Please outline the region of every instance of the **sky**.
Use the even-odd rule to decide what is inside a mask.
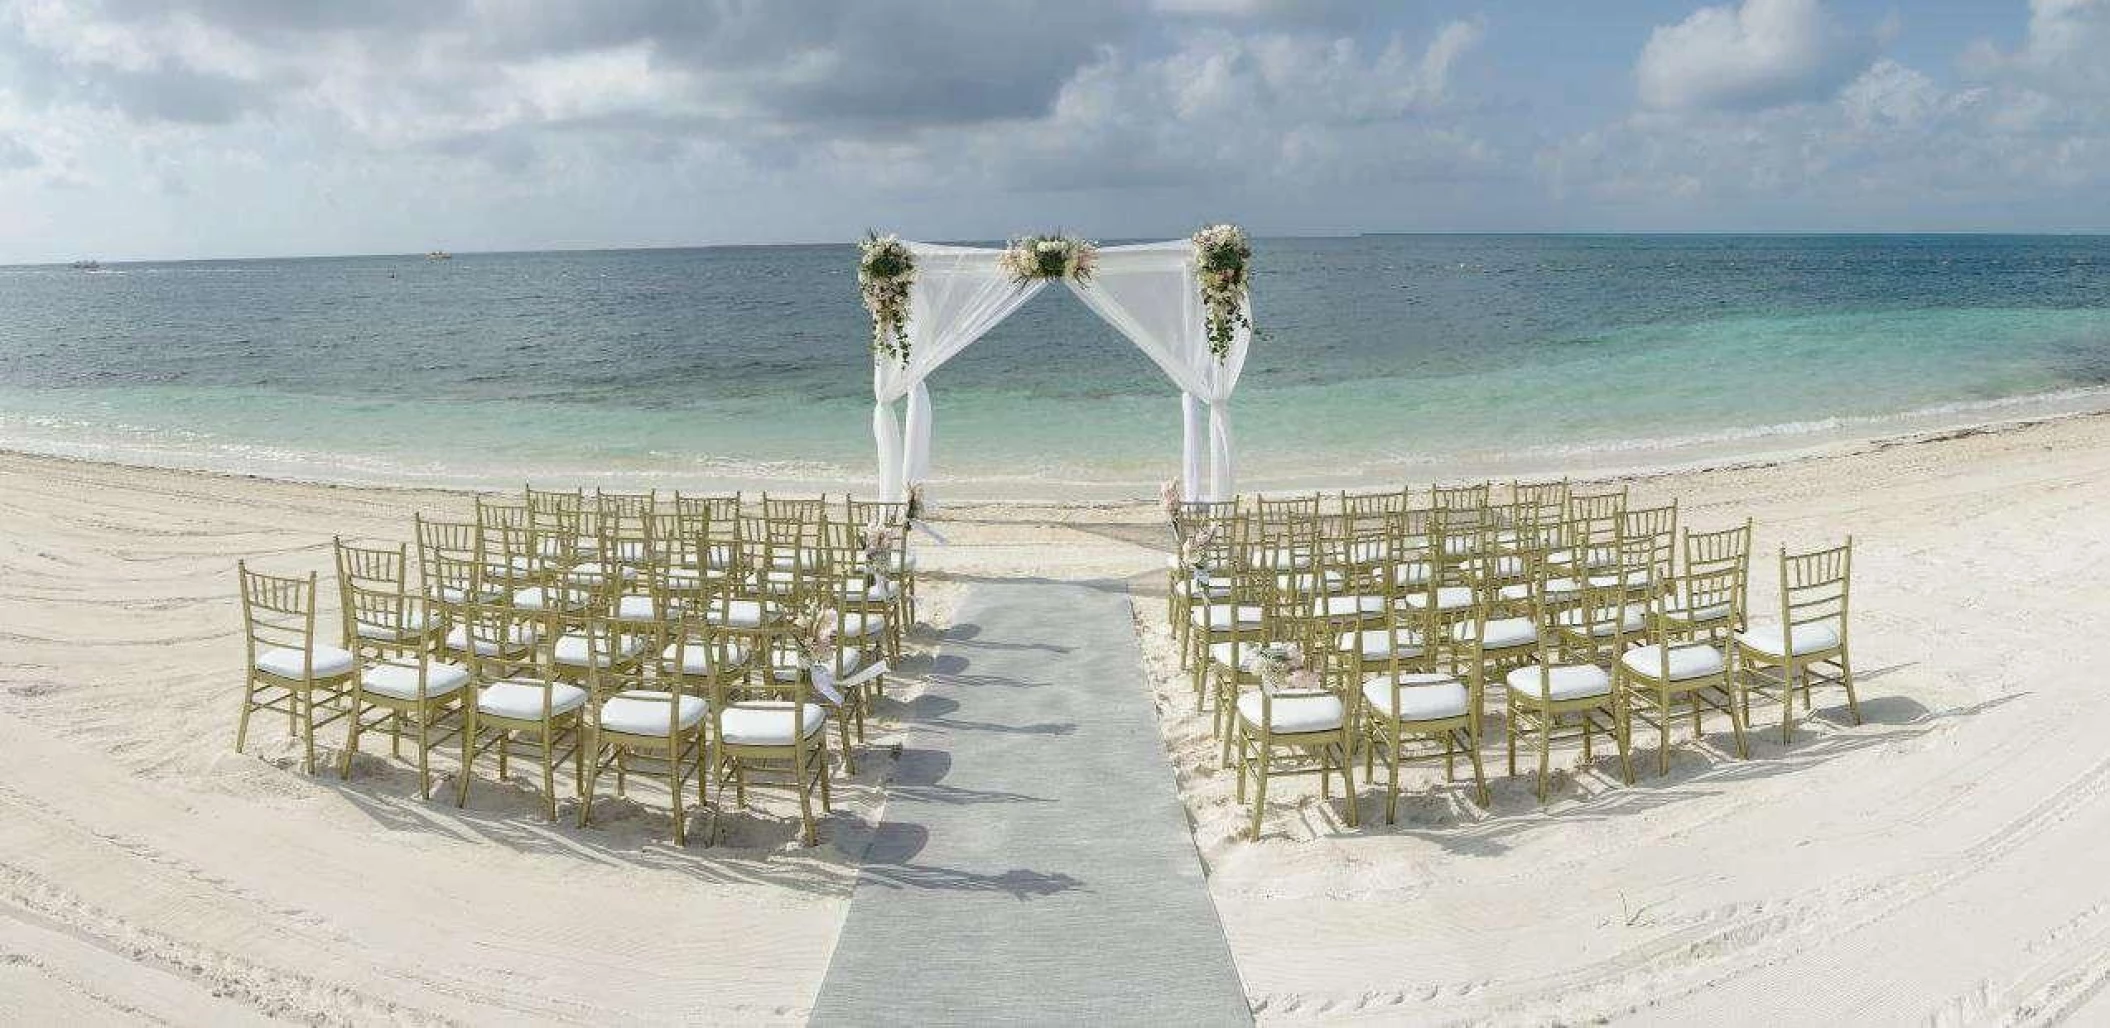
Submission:
[[[1379,3],[1374,0],[359,0],[0,0],[0,262],[846,241],[870,227],[923,239],[985,239],[1059,229],[1103,239],[1175,237],[1226,219],[1264,235],[1410,231],[2110,231],[2110,0],[1638,0]]]

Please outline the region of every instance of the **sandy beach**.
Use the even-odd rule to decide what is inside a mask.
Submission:
[[[1489,749],[1493,809],[1474,808],[1434,770],[1409,776],[1399,825],[1384,826],[1380,792],[1363,791],[1363,828],[1348,831],[1305,781],[1279,788],[1261,840],[1239,838],[1243,815],[1172,659],[1159,596],[1167,534],[1152,503],[1040,507],[955,503],[939,511],[950,546],[923,546],[928,602],[895,696],[912,699],[959,590],[989,577],[1128,580],[1169,758],[1248,999],[1262,1021],[1765,1023],[2037,1023],[2110,1017],[2110,883],[2093,871],[2110,828],[2110,765],[2095,729],[2110,711],[2096,678],[2110,648],[2093,630],[2110,605],[2091,573],[2110,560],[2100,512],[2110,500],[2110,417],[2085,417],[1776,463],[1633,478],[1636,500],[1679,498],[1683,523],[1703,529],[1756,519],[1753,608],[1773,603],[1777,548],[1856,539],[1854,646],[1866,724],[1849,727],[1830,693],[1783,748],[1773,707],[1760,707],[1751,760],[1736,761],[1718,737],[1677,745],[1666,777],[1643,745],[1633,786],[1559,748],[1556,799],[1543,808]],[[800,849],[784,807],[724,818],[717,846],[670,847],[663,807],[604,799],[590,828],[541,821],[533,792],[480,777],[468,809],[417,799],[412,774],[371,737],[348,782],[300,774],[292,745],[266,721],[246,756],[231,751],[242,657],[233,563],[328,573],[330,539],[405,540],[413,511],[465,512],[467,494],[309,484],[0,454],[0,993],[19,1022],[158,1020],[171,1023],[798,1022],[810,1012],[843,919],[865,831],[883,816],[889,767],[885,720],[815,849]]]

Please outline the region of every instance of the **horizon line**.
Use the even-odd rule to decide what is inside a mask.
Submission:
[[[1980,237],[2094,238],[2110,237],[2110,230],[2027,231],[1976,229],[1919,230],[1691,230],[1372,230],[1340,233],[1316,232],[1254,233],[1254,239],[1308,240],[1428,237],[1662,238],[1667,237],[1819,238]],[[453,257],[785,248],[848,247],[856,244],[853,238],[841,240],[803,240],[599,246],[555,246],[534,248],[265,254],[218,256],[83,258],[0,262],[0,268],[66,267],[87,262],[104,265],[164,264],[391,258],[425,258],[435,251]],[[1002,243],[1002,237],[978,238],[962,237],[924,240],[941,244]],[[1115,237],[1105,238],[1107,244],[1162,240],[1160,236]]]

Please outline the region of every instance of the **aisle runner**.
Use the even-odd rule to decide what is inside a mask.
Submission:
[[[977,585],[964,600],[939,652],[931,689],[906,711],[907,740],[813,1016],[816,1024],[1238,1024],[1252,1020],[1179,805],[1141,673],[1125,591],[1121,584],[1036,582]]]

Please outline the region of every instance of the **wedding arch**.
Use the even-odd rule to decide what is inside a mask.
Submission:
[[[1022,237],[1002,249],[939,245],[873,235],[861,244],[859,279],[865,303],[873,315],[874,423],[881,495],[900,500],[929,473],[934,411],[925,379],[1057,279],[1150,358],[1181,392],[1183,441],[1180,481],[1183,499],[1226,499],[1235,494],[1235,477],[1228,406],[1251,341],[1248,239],[1238,227],[1218,224],[1184,240],[1102,247],[1067,236]]]

